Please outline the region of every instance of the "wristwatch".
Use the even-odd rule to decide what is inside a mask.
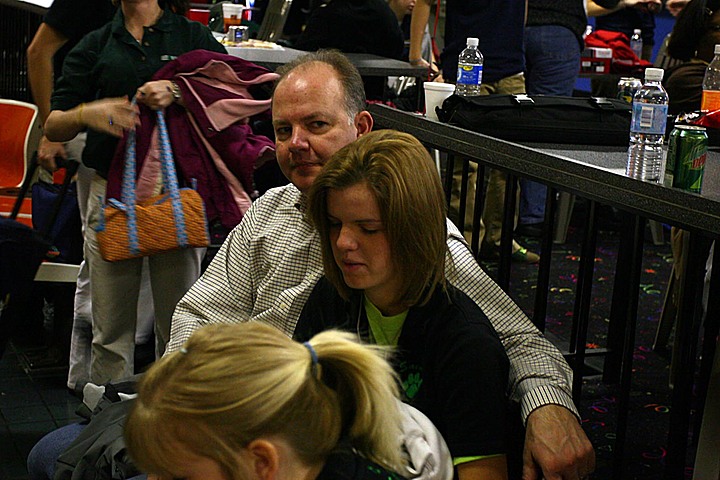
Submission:
[[[171,86],[168,90],[172,93],[173,99],[173,101],[176,102],[180,100],[181,96],[181,91],[179,87],[176,82],[172,81],[170,81]]]

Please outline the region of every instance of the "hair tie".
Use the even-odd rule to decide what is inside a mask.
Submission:
[[[317,378],[317,373],[318,357],[317,353],[313,347],[309,342],[304,342],[303,345],[307,348],[310,353],[311,359],[311,370],[313,377]]]
[[[187,354],[188,352],[187,348],[183,347],[182,346],[179,350],[180,353],[183,354]]]

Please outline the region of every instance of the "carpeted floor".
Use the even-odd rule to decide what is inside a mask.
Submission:
[[[623,479],[660,479],[663,471],[669,419],[669,359],[664,355],[651,350],[672,265],[672,257],[669,244],[656,246],[649,240],[649,230],[645,244],[634,358],[629,423],[625,456],[627,464]],[[584,210],[582,203],[576,206],[566,244],[553,246],[546,333],[562,349],[569,341],[580,249],[580,227]],[[604,384],[600,373],[584,377],[582,400],[579,406],[584,428],[594,445],[597,456],[597,471],[593,478],[611,479],[612,454],[615,448],[615,432],[618,386]],[[588,348],[605,347],[608,323],[619,235],[612,227],[614,213],[607,208],[601,216],[601,230],[598,238],[588,339]],[[511,296],[530,315],[533,307],[537,265],[512,264]],[[538,251],[538,241],[520,236],[518,241],[530,249]],[[588,360],[588,364],[602,368],[602,359],[597,357]],[[482,264],[493,274],[494,264]],[[670,236],[666,229],[665,238]]]

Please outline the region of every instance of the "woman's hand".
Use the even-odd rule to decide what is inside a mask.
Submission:
[[[67,154],[65,150],[63,142],[51,142],[44,136],[42,136],[38,146],[38,163],[45,169],[50,172],[54,172],[57,170],[56,157],[59,157],[63,159],[67,159]]]
[[[171,80],[159,80],[157,81],[151,81],[146,83],[139,88],[136,93],[136,97],[137,102],[142,103],[154,110],[162,110],[176,101],[175,95],[176,87]]]
[[[51,111],[45,123],[45,137],[52,142],[65,142],[71,140],[80,132],[88,128],[120,138],[125,130],[133,129],[139,124],[138,109],[132,105],[126,97],[102,99],[87,103],[83,103],[69,110],[64,111],[58,110]]]
[[[661,0],[622,0],[618,3],[624,3],[626,8],[634,8],[642,11],[646,13],[656,13],[662,8],[662,4]]]
[[[118,97],[99,100],[85,104],[82,108],[80,107],[77,115],[79,120],[89,128],[109,134],[119,138],[123,136],[124,131],[134,129],[139,123],[138,112],[138,108],[132,105],[126,97]]]

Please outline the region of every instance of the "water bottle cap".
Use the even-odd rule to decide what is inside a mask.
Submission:
[[[645,81],[661,81],[664,75],[664,69],[660,68],[647,68],[645,71]]]
[[[635,29],[633,30],[634,34],[639,34],[637,35],[641,34],[641,29]]]
[[[479,39],[475,37],[468,37],[467,40],[467,46],[473,46],[477,47],[479,43]]]
[[[714,54],[716,55],[720,55],[720,44],[716,44],[714,48]]]

